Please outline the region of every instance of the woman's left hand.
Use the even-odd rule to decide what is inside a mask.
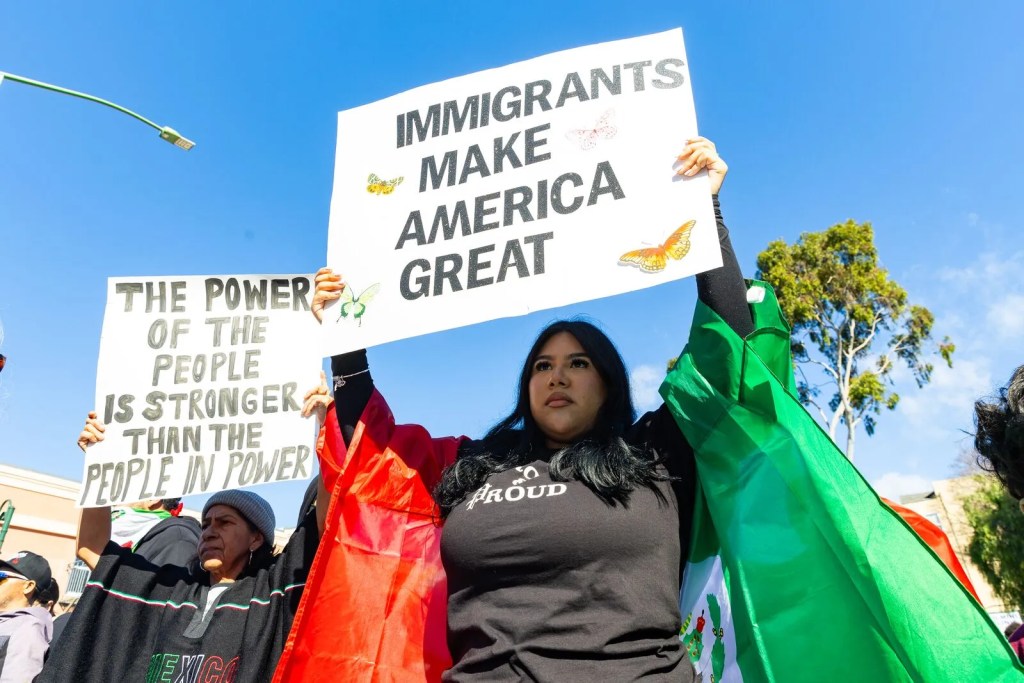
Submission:
[[[327,408],[333,399],[329,391],[325,373],[321,370],[320,376],[321,382],[320,386],[316,387],[305,394],[304,399],[304,404],[301,413],[303,417],[308,417],[315,414],[319,424],[323,424],[326,417]]]
[[[687,145],[677,159],[681,163],[676,174],[692,177],[702,170],[707,169],[713,195],[718,194],[728,170],[728,166],[718,154],[714,143],[702,136],[687,140]]]

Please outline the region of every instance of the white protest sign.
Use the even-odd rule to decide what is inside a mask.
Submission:
[[[270,482],[312,477],[314,426],[300,416],[304,393],[318,384],[322,356],[317,352],[318,326],[309,309],[313,289],[310,275],[110,278],[97,372],[96,410],[106,426],[105,440],[88,448],[79,506],[94,507],[157,498],[170,498]]]
[[[677,157],[688,139],[698,134],[682,31],[674,31],[578,48],[425,86],[368,105],[340,112],[327,261],[349,284],[341,302],[327,309],[324,321],[331,354],[421,334],[650,287],[722,265],[706,173],[690,178],[675,175]]]

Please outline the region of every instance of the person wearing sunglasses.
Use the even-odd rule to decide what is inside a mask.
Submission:
[[[0,683],[30,681],[41,671],[52,636],[52,618],[48,610],[40,602],[41,592],[51,584],[52,576],[49,563],[39,555],[28,551],[22,551],[8,560],[0,562]]]

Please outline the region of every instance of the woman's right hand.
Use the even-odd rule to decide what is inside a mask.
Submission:
[[[329,302],[339,299],[346,286],[340,274],[335,274],[329,267],[321,267],[315,275],[315,289],[311,305],[311,311],[318,322],[322,324],[324,309]]]
[[[77,443],[84,453],[87,447],[100,441],[104,440],[105,425],[99,420],[96,411],[92,411],[88,414],[84,429],[80,433]]]

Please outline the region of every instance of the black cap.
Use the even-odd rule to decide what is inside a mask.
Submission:
[[[7,561],[0,560],[0,571],[8,571],[19,574],[35,582],[37,591],[48,588],[52,577],[50,566],[46,559],[29,551],[21,551]]]

